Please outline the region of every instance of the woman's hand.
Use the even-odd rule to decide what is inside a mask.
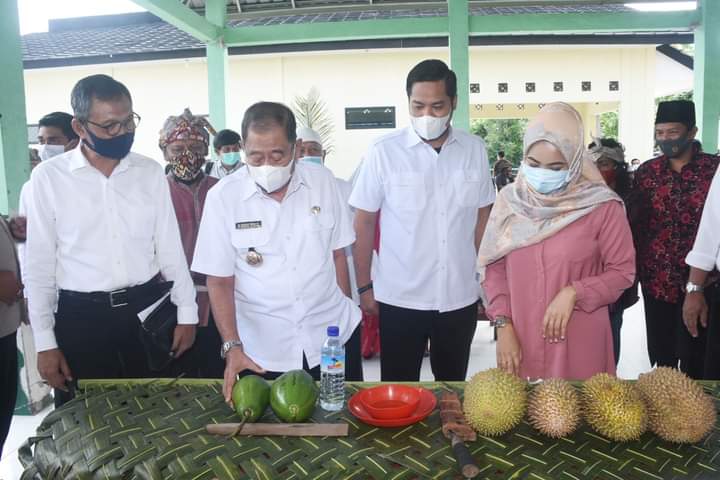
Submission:
[[[570,319],[574,309],[576,301],[576,292],[573,286],[567,286],[560,291],[551,302],[547,309],[543,319],[543,338],[552,343],[554,343],[565,340],[567,325]]]
[[[512,324],[509,323],[503,327],[497,329],[498,337],[496,347],[496,359],[498,368],[503,370],[510,374],[519,375],[520,369],[520,365],[522,358],[522,352],[520,344]]]

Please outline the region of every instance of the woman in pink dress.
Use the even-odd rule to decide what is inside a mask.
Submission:
[[[608,309],[632,283],[635,273],[635,254],[630,230],[621,199],[607,187],[590,154],[584,148],[584,133],[581,117],[574,108],[564,103],[553,103],[545,106],[527,128],[524,139],[524,158],[516,181],[500,191],[485,232],[478,256],[478,270],[488,314],[498,325],[497,366],[522,378],[538,379],[559,378],[582,380],[600,372],[616,373]]]

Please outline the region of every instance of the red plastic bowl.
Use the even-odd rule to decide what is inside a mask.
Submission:
[[[372,417],[379,419],[395,419],[408,417],[415,412],[420,401],[420,391],[416,388],[410,386],[394,384],[389,384],[366,389],[360,392],[359,399],[363,406]]]

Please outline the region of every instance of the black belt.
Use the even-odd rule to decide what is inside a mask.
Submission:
[[[59,290],[60,297],[64,296],[78,300],[101,304],[114,308],[128,306],[129,304],[145,298],[152,292],[168,291],[172,286],[174,282],[161,282],[159,273],[149,281],[143,284],[107,292],[102,291],[90,292],[80,292],[68,290]]]

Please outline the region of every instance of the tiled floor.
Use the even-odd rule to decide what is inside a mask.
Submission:
[[[621,336],[621,356],[618,368],[618,376],[623,378],[634,379],[641,373],[650,369],[647,353],[644,317],[641,302],[625,313],[624,323]],[[34,434],[35,430],[50,409],[49,408],[39,414],[31,417],[21,416],[14,417],[9,436],[5,446],[0,464],[0,480],[16,480],[20,477],[22,470],[18,460],[18,448],[28,437]],[[492,330],[487,323],[480,322],[473,341],[468,376],[478,371],[495,366],[495,349]],[[364,372],[366,381],[377,381],[380,377],[380,369],[379,360],[375,358],[364,363]],[[433,380],[427,358],[421,371],[421,380]]]

